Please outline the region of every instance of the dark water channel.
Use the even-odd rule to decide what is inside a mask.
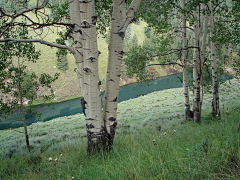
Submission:
[[[137,83],[128,85],[121,87],[120,88],[118,102],[121,102],[132,98],[136,98],[142,95],[144,95],[152,92],[161,90],[166,89],[182,87],[182,85],[178,77],[182,78],[182,73],[178,74],[157,78],[156,80],[145,83],[139,84]],[[74,99],[67,101],[53,104],[48,106],[46,105],[41,105],[35,106],[33,107],[34,111],[36,111],[42,113],[40,119],[37,117],[30,114],[25,113],[27,120],[27,125],[29,125],[38,121],[47,121],[59,117],[73,115],[78,113],[82,113],[81,100],[79,99]],[[13,115],[9,116],[9,118],[5,119],[1,119],[0,126],[0,130],[5,129],[18,127],[23,126],[20,111],[16,111]],[[102,98],[103,96],[105,94],[102,94]]]

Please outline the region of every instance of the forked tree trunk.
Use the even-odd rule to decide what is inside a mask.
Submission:
[[[215,42],[213,42],[214,34],[214,19],[212,6],[212,2],[210,0],[209,5],[209,7],[211,12],[210,19],[210,29],[211,47],[211,53],[212,71],[212,81],[213,85],[212,90],[213,95],[212,102],[212,114],[213,118],[219,117],[220,118],[219,98],[218,89],[218,84],[217,71],[216,54],[216,49]]]
[[[99,88],[98,60],[99,52],[97,48],[96,23],[97,18],[95,14],[95,1],[75,0],[69,0],[71,20],[75,25],[73,31],[75,47],[76,52],[74,55],[77,65],[76,71],[78,76],[79,82],[81,89],[83,110],[85,115],[88,140],[88,153],[93,154],[101,150],[111,150],[115,133],[117,123],[116,121],[117,107],[119,88],[119,84],[121,68],[121,64],[123,56],[123,50],[122,48],[124,35],[127,27],[133,18],[136,11],[140,4],[141,0],[133,0],[126,14],[126,1],[120,0],[115,0],[113,4],[113,10],[111,31],[109,47],[108,68],[106,82],[106,86],[104,106],[104,111],[102,111],[101,102],[101,94]]]
[[[187,119],[192,118],[192,111],[190,110],[189,99],[188,81],[188,74],[187,57],[187,44],[186,31],[186,27],[185,12],[183,12],[182,18],[183,34],[183,48],[182,52],[183,66],[183,91],[184,95],[185,111],[185,120],[189,120]],[[184,10],[185,8],[185,0],[182,0],[182,9]]]
[[[194,122],[200,123],[201,118],[200,109],[200,78],[201,74],[200,70],[201,61],[200,63],[199,48],[200,50],[199,41],[200,31],[199,6],[198,9],[194,11],[194,48],[193,67],[193,90],[194,94],[193,105],[193,114]]]

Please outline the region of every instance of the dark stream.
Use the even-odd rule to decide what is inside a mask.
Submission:
[[[118,102],[121,102],[132,98],[136,98],[142,95],[144,95],[152,92],[161,90],[166,89],[182,87],[182,85],[178,77],[182,78],[182,73],[177,74],[158,78],[152,81],[140,84],[136,83],[127,85],[120,88]],[[73,115],[78,113],[82,113],[81,100],[79,99],[74,99],[68,101],[57,103],[50,105],[38,105],[33,107],[34,111],[42,113],[40,120],[38,117],[31,114],[25,114],[27,119],[27,125],[40,121],[47,121],[59,117]],[[20,111],[16,111],[13,115],[9,116],[7,119],[0,119],[3,122],[0,122],[0,130],[5,129],[11,128],[15,128],[23,126]],[[105,94],[102,94],[102,98],[103,96]]]

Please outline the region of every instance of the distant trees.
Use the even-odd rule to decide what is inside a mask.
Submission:
[[[0,6],[1,25],[0,28],[0,43],[15,42],[29,43],[38,42],[50,46],[68,50],[74,55],[77,67],[74,71],[77,73],[82,95],[82,103],[86,117],[86,126],[88,138],[88,153],[92,154],[101,150],[101,149],[109,151],[112,147],[117,124],[116,120],[119,85],[119,81],[121,73],[121,63],[123,56],[122,46],[126,30],[141,2],[141,0],[124,1],[120,0],[97,1],[75,0],[64,1],[61,5],[55,5],[48,0],[41,1],[37,0],[36,4],[28,4],[28,7],[14,12],[10,12]],[[68,46],[63,43],[55,43],[46,41],[43,39],[33,39],[29,38],[21,39],[14,37],[4,37],[4,34],[11,29],[15,29],[16,25],[23,26],[35,31],[50,28],[55,25],[66,27],[66,31],[62,36],[63,40],[73,37],[74,46]],[[98,70],[98,58],[100,54],[97,48],[97,28],[100,32],[104,32],[105,28],[111,21],[111,28],[109,44],[108,71],[107,69],[106,87],[103,111],[101,105],[101,99],[99,87],[100,84]],[[19,21],[20,16],[26,18],[26,22]],[[50,10],[54,11],[51,16],[45,13]],[[71,21],[71,23],[64,22],[63,17]],[[127,9],[127,2],[129,2]]]
[[[213,117],[220,117],[218,91],[218,79],[217,77],[219,68],[223,66],[223,62],[221,59],[221,53],[218,49],[230,44],[235,47],[239,47],[239,38],[237,38],[239,30],[239,14],[235,11],[240,10],[238,1],[199,1],[177,1],[173,0],[169,1],[150,1],[144,0],[138,12],[138,16],[144,19],[154,31],[156,36],[154,51],[156,55],[150,55],[153,48],[142,46],[145,51],[142,58],[137,58],[142,54],[129,51],[129,55],[126,59],[129,64],[136,62],[138,62],[135,57],[139,60],[144,59],[144,63],[140,62],[141,68],[136,64],[133,66],[136,67],[132,72],[146,72],[146,67],[151,65],[150,58],[158,56],[160,62],[159,65],[173,64],[177,64],[183,67],[183,80],[185,103],[185,118],[187,119],[193,115],[194,121],[199,123],[201,120],[201,109],[203,97],[203,87],[208,81],[204,75],[206,70],[209,75],[209,63],[213,65],[211,67],[212,71],[213,97],[212,103],[213,109]],[[187,78],[188,76],[188,68],[192,65],[193,73],[193,101],[192,114],[191,112],[189,103],[188,86]],[[173,56],[167,60],[167,61],[162,57],[168,55]],[[129,66],[129,70],[134,68]],[[146,12],[155,12],[150,14]],[[216,48],[217,53],[214,52]],[[213,60],[209,62],[211,58]],[[225,64],[229,64],[227,61]],[[135,73],[137,77],[139,75]],[[215,17],[216,21],[213,20]]]

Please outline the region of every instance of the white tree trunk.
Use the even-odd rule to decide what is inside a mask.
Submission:
[[[189,100],[188,80],[188,74],[187,57],[187,46],[186,29],[186,24],[185,15],[183,12],[182,16],[183,36],[183,41],[182,39],[183,45],[182,55],[183,67],[183,91],[184,95],[185,111],[185,120],[189,119],[187,118],[192,118],[192,113],[190,109]],[[184,11],[185,7],[185,0],[182,0],[182,8]]]
[[[208,12],[205,12],[204,4],[202,4],[201,7],[202,12],[201,15],[201,21],[203,22],[200,22],[203,26],[202,31],[203,31],[201,48],[200,53],[200,83],[202,90],[201,92],[200,90],[201,95],[199,96],[201,97],[200,100],[200,115],[201,113],[202,108],[203,94],[203,77],[202,75],[203,69],[205,58],[206,43],[207,39],[208,29],[209,17],[207,13]],[[203,21],[203,19],[204,20],[204,24]]]
[[[215,42],[213,42],[212,38],[214,38],[214,18],[212,6],[212,2],[210,0],[209,4],[209,8],[211,12],[210,19],[210,29],[211,47],[211,53],[212,71],[212,81],[213,85],[212,90],[213,95],[212,102],[212,115],[214,118],[219,117],[220,117],[219,101],[218,86],[217,70],[216,55],[216,49]]]
[[[117,108],[119,88],[119,82],[121,74],[121,65],[123,58],[123,42],[125,34],[127,27],[134,16],[135,11],[136,11],[140,4],[141,0],[133,0],[126,14],[126,1],[120,0],[114,0],[113,7],[113,11],[111,27],[109,46],[108,66],[107,71],[106,85],[104,103],[104,117],[103,115],[104,121],[104,126],[105,126],[108,138],[108,146],[110,150],[111,148],[115,134],[115,130],[117,125],[116,119],[117,113]]]
[[[196,122],[200,123],[201,118],[200,109],[200,74],[201,76],[200,67],[201,63],[200,60],[199,51],[200,47],[199,45],[200,27],[199,10],[195,10],[197,11],[194,11],[194,19],[195,17],[194,24],[194,48],[193,67],[193,90],[194,94],[193,105],[193,114],[194,122]]]
[[[76,51],[76,52],[74,55],[76,62],[77,67],[75,70],[75,71],[77,74],[79,80],[79,84],[81,91],[84,91],[84,87],[83,70],[84,65],[83,60],[83,51],[82,47],[81,22],[80,5],[79,0],[68,0],[69,4],[70,12],[71,23],[74,24],[73,33],[74,43],[74,47]]]
[[[95,1],[79,1],[80,5],[81,19],[81,23],[83,50],[83,74],[84,92],[82,92],[84,99],[85,112],[86,124],[88,139],[88,153],[91,154],[101,149],[104,143],[104,124],[102,116],[101,99],[101,93],[98,87],[99,80],[98,67],[98,60],[99,52],[97,48],[97,41],[96,22],[97,18],[95,14]]]

